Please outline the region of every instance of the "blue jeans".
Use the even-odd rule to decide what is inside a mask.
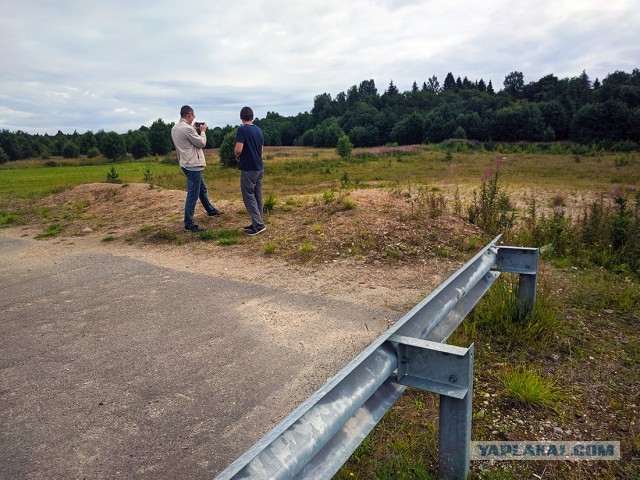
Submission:
[[[185,227],[195,226],[194,217],[195,208],[198,198],[209,215],[217,211],[208,198],[206,185],[202,174],[202,170],[198,171],[189,170],[182,168],[187,180],[187,194],[185,203],[184,218],[184,223]]]

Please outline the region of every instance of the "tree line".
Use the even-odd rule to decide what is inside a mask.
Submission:
[[[410,89],[402,93],[392,80],[384,91],[380,94],[373,80],[366,80],[334,96],[327,92],[315,96],[312,111],[286,117],[274,112],[268,112],[264,118],[253,121],[264,130],[266,144],[270,146],[293,145],[336,148],[339,137],[346,135],[354,147],[369,147],[390,144],[403,145],[425,143],[437,143],[453,138],[487,142],[548,142],[567,141],[584,144],[596,144],[605,148],[637,149],[640,145],[640,70],[636,68],[630,73],[616,71],[592,82],[585,71],[577,77],[560,79],[552,73],[526,85],[522,72],[514,71],[505,77],[502,89],[496,93],[491,81],[462,79],[449,72],[441,85],[436,75],[419,85],[414,81]],[[60,131],[55,135],[35,135],[4,130],[0,131],[0,162],[27,158],[56,156],[73,157],[102,155],[110,159],[118,159],[129,154],[136,158],[154,155],[165,155],[174,150],[169,133],[173,124],[158,119],[151,126],[121,134],[105,131],[65,134]],[[228,125],[207,130],[207,148],[218,148],[234,130],[234,126]]]

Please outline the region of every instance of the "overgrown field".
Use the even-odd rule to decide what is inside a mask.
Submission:
[[[618,479],[640,479],[640,190],[640,153],[607,153],[589,149],[551,154],[526,146],[501,147],[493,151],[473,150],[462,144],[442,146],[389,147],[354,151],[350,158],[340,158],[332,149],[274,148],[266,149],[265,206],[270,237],[248,239],[238,233],[234,213],[197,237],[181,232],[179,215],[170,211],[161,221],[156,213],[127,237],[105,236],[104,241],[135,243],[215,242],[222,248],[238,248],[290,262],[319,263],[345,256],[362,265],[409,265],[444,257],[464,261],[496,234],[503,233],[502,244],[542,248],[536,308],[529,317],[519,318],[514,302],[517,279],[504,274],[449,341],[462,346],[475,342],[473,440],[616,440],[622,443],[622,460],[609,462],[499,462],[493,465],[472,462],[472,478],[481,479]],[[184,190],[184,178],[172,157],[134,161],[78,165],[89,160],[33,160],[0,165],[0,227],[32,223],[42,225],[42,237],[80,234],[78,218],[100,229],[97,213],[88,213],[97,198],[57,205],[50,196],[78,184],[109,181],[119,185],[107,193],[117,200],[131,183],[143,183],[172,190]],[[339,472],[336,478],[437,478],[437,396],[409,389]],[[215,202],[239,204],[238,171],[220,167],[216,151],[209,151],[205,179]]]

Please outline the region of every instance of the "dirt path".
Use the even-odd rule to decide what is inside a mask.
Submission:
[[[184,192],[149,187],[145,184],[117,185],[87,183],[43,200],[39,217],[26,224],[0,229],[0,236],[38,239],[39,245],[34,254],[39,258],[71,251],[90,251],[128,257],[169,268],[246,281],[299,293],[308,293],[401,311],[410,309],[461,265],[466,258],[446,254],[452,241],[458,245],[470,237],[474,238],[469,250],[469,258],[483,244],[476,230],[452,217],[425,221],[424,230],[417,229],[401,217],[411,208],[406,198],[391,195],[387,190],[358,190],[349,195],[358,206],[352,210],[326,212],[327,206],[314,204],[312,199],[298,200],[293,212],[285,208],[267,216],[267,232],[256,237],[239,236],[236,245],[222,246],[215,241],[201,241],[192,233],[182,231],[181,224]],[[247,220],[241,201],[223,201],[216,204],[227,213],[222,219],[205,217],[198,204],[196,216],[202,227],[211,230],[240,230]],[[381,247],[404,255],[397,261],[387,261],[378,257]],[[315,249],[311,255],[301,255],[295,250],[310,237]],[[63,224],[62,233],[49,237],[41,237],[50,224]],[[278,246],[274,255],[266,255],[263,250],[267,242]],[[417,251],[408,258],[403,249]],[[433,255],[440,247],[445,255]]]

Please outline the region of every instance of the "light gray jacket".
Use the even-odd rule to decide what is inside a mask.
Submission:
[[[179,122],[172,127],[171,134],[181,168],[204,168],[206,164],[205,156],[202,150],[206,144],[206,134],[203,132],[199,132],[185,120],[181,118]]]

